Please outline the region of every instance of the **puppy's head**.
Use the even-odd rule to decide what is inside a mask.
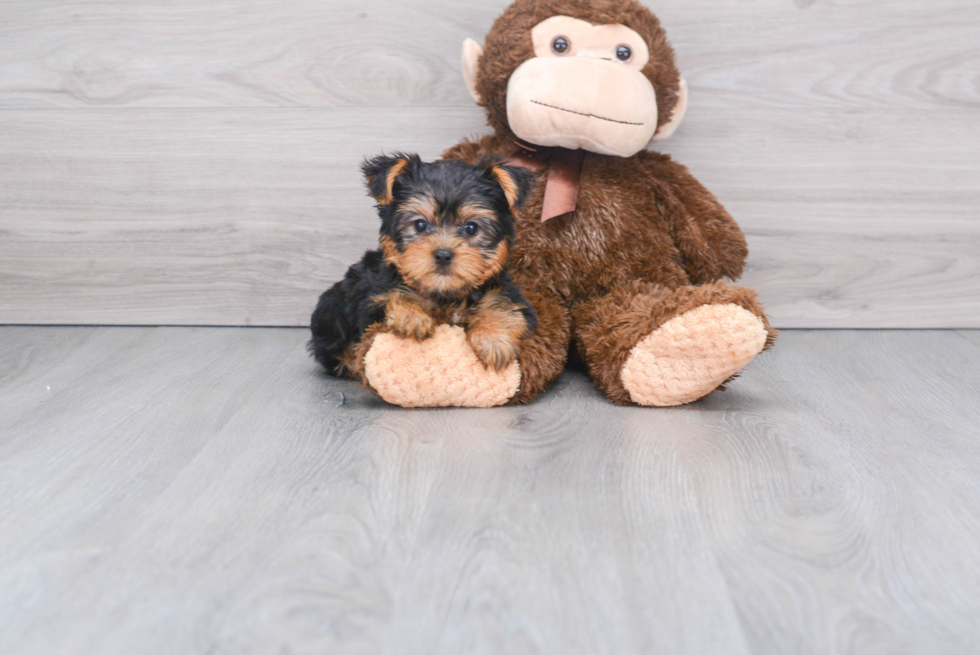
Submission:
[[[487,160],[475,166],[456,160],[444,160],[425,164],[415,155],[378,156],[362,165],[370,195],[377,200],[379,214],[382,218],[381,245],[387,261],[396,267],[409,286],[421,293],[432,296],[460,297],[480,286],[503,269],[514,234],[514,211],[521,206],[531,186],[531,172],[524,168],[504,165],[497,161]]]

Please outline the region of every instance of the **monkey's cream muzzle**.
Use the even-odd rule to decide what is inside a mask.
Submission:
[[[652,139],[656,131],[658,114],[654,87],[646,77],[635,70],[620,63],[582,55],[561,58],[553,57],[532,59],[519,66],[508,83],[507,104],[508,122],[514,134],[532,144],[587,150],[599,154],[629,157],[643,149]]]
[[[566,16],[555,16],[540,23],[531,31],[535,56],[520,66],[509,80],[507,99],[508,124],[517,136],[533,144],[587,150],[601,154],[626,157],[634,155],[648,144],[656,131],[658,114],[655,89],[642,70],[649,60],[649,50],[644,39],[633,30],[622,25],[596,25]],[[617,58],[617,50],[622,47],[629,49],[630,57],[624,61]],[[555,47],[556,39],[561,40],[561,51]]]
[[[658,128],[657,92],[650,79],[643,71],[651,59],[648,44],[637,32],[621,24],[597,25],[567,16],[553,16],[532,28],[534,56],[519,66],[509,79],[507,93],[507,121],[515,135],[532,144],[586,150],[605,155],[631,157],[646,147],[650,141],[670,137],[680,123],[687,108],[687,86],[681,79],[677,102],[668,122]],[[482,48],[472,40],[466,40],[463,50],[463,72],[471,94],[479,102],[476,80]]]

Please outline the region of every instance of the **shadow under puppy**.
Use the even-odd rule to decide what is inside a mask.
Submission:
[[[517,359],[521,339],[536,328],[537,323],[533,308],[507,274],[506,264],[514,234],[514,212],[523,202],[531,186],[531,171],[487,160],[475,166],[454,159],[423,163],[417,155],[397,155],[372,158],[362,165],[370,195],[376,200],[381,223],[380,249],[368,252],[341,280],[321,296],[311,319],[312,339],[308,346],[315,359],[332,375],[363,380],[353,350],[367,330],[378,323],[396,335],[421,341],[431,336],[440,323],[464,327],[470,345],[483,364],[500,371]]]

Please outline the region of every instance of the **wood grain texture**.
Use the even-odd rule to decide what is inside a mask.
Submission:
[[[401,110],[394,119],[384,110],[105,110],[81,112],[3,112],[6,157],[0,160],[0,230],[0,323],[304,325],[319,294],[376,241],[377,222],[356,168],[363,154],[401,148],[433,158],[459,135],[480,131],[479,116],[468,110]],[[980,324],[980,153],[961,135],[976,123],[972,110],[949,110],[933,134],[897,143],[889,137],[909,121],[905,111],[884,112],[874,119],[860,114],[842,125],[836,113],[771,110],[767,125],[753,124],[748,113],[694,109],[689,125],[668,149],[725,202],[747,232],[752,253],[744,283],[758,288],[776,325],[783,327],[973,327]]]
[[[980,348],[980,330],[961,330],[957,332],[959,335],[975,344]]]
[[[786,332],[779,348],[758,359],[731,389],[688,407],[665,410],[611,407],[580,373],[568,372],[530,407],[483,410],[401,410],[387,407],[352,383],[321,377],[303,350],[306,331],[179,328],[1,328],[0,337],[0,649],[7,655],[34,653],[562,653],[970,653],[980,637],[980,571],[974,551],[980,535],[980,446],[977,442],[980,349],[954,332]]]
[[[0,0],[0,323],[274,325],[304,325],[317,295],[374,242],[374,221],[355,169],[362,157],[386,149],[418,150],[430,158],[465,135],[483,132],[483,118],[466,93],[457,65],[462,38],[482,36],[507,1],[480,3],[311,0],[197,1]],[[665,0],[655,3],[693,89],[693,109],[676,137],[664,145],[728,205],[748,235],[752,252],[745,284],[758,288],[777,327],[980,328],[980,155],[972,145],[979,134],[980,54],[974,36],[980,25],[980,6],[971,0],[916,1]]]
[[[161,107],[327,107],[362,106],[471,107],[459,68],[460,45],[465,38],[481,39],[508,0],[399,2],[394,0],[257,0],[244,4],[233,0],[120,3],[109,0],[47,0],[30,2],[3,1],[5,50],[0,54],[0,108]],[[665,25],[678,52],[680,65],[695,91],[695,106],[801,107],[835,109],[978,107],[980,98],[975,79],[980,72],[980,53],[974,39],[980,24],[980,12],[972,0],[898,0],[886,3],[870,1],[784,0],[658,0],[650,4]]]
[[[108,110],[69,114],[62,112],[6,112],[8,139],[3,147],[15,157],[0,161],[0,201],[6,208],[0,223],[5,236],[0,245],[0,323],[305,325],[318,295],[367,249],[377,247],[378,220],[358,169],[362,157],[388,148],[417,151],[432,159],[451,143],[444,135],[466,133],[475,126],[464,113],[431,110],[402,114],[396,120],[383,110],[276,110],[270,111],[238,110]]]

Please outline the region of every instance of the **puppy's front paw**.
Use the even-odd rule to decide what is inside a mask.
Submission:
[[[386,317],[386,325],[396,336],[415,339],[417,341],[422,341],[432,336],[436,326],[435,320],[421,309],[408,305],[403,304],[389,309]]]
[[[483,364],[496,370],[501,370],[507,367],[516,360],[519,352],[520,339],[511,332],[498,330],[477,328],[470,330],[467,334],[468,341],[479,359]]]

